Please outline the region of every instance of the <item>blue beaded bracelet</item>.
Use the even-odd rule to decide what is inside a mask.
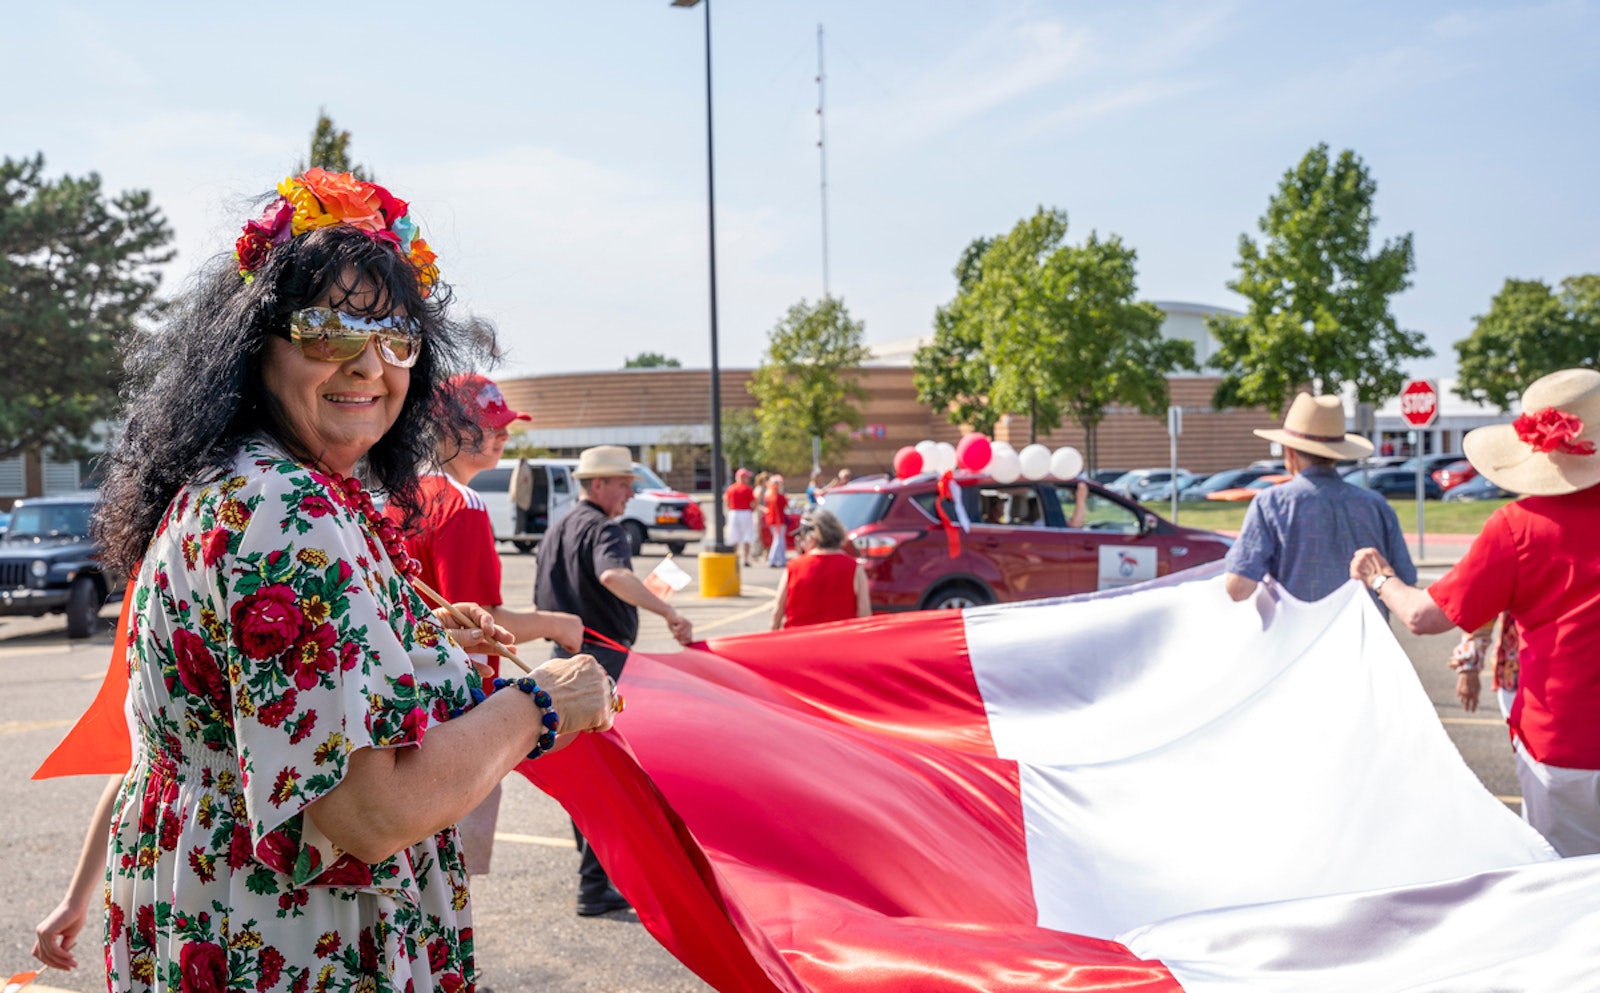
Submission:
[[[534,748],[527,755],[527,759],[534,759],[555,746],[555,731],[559,727],[560,719],[553,707],[553,700],[546,691],[540,688],[531,676],[525,676],[514,680],[496,678],[493,682],[494,689],[498,691],[507,687],[512,687],[530,695],[534,703],[542,712],[541,722],[543,729]]]

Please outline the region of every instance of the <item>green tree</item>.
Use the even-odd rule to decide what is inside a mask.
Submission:
[[[945,412],[950,422],[957,425],[966,424],[985,434],[991,434],[1001,412],[989,404],[993,377],[988,358],[984,353],[981,323],[963,317],[962,298],[979,282],[983,257],[995,239],[977,237],[964,249],[954,271],[957,281],[958,297],[935,311],[933,339],[917,350],[913,359],[913,379],[919,401]]]
[[[647,351],[625,360],[624,369],[642,368],[680,368],[681,364],[678,359],[654,352]]]
[[[975,267],[965,258],[957,273],[968,273],[971,281],[944,310],[950,353],[963,354],[955,376],[946,364],[944,381],[970,388],[986,378],[986,408],[976,420],[977,404],[951,398],[952,419],[965,416],[967,423],[992,425],[1000,412],[1028,413],[1033,441],[1070,418],[1088,434],[1086,460],[1092,468],[1097,456],[1097,428],[1110,404],[1127,403],[1151,415],[1160,414],[1168,403],[1167,375],[1177,369],[1196,369],[1192,343],[1161,337],[1162,312],[1151,304],[1136,302],[1136,253],[1114,235],[1104,240],[1092,232],[1082,246],[1064,244],[1068,228],[1066,212],[1042,208],[987,246]],[[918,356],[919,371],[934,367],[942,357],[937,328],[935,343]]]
[[[733,471],[740,467],[756,469],[762,466],[765,461],[762,450],[761,429],[754,408],[723,408],[721,421],[722,429],[722,451],[729,470],[727,478],[731,480]]]
[[[117,343],[141,318],[153,314],[160,281],[159,266],[172,258],[170,228],[147,191],[127,191],[110,198],[102,191],[100,176],[45,178],[42,154],[28,160],[0,159],[0,357],[0,459],[35,449],[63,458],[82,455],[97,423],[115,417],[122,365]]]
[[[1213,401],[1216,406],[1264,406],[1278,415],[1301,387],[1319,381],[1324,392],[1336,392],[1343,383],[1355,383],[1360,401],[1379,402],[1398,393],[1404,381],[1403,362],[1432,355],[1420,333],[1399,328],[1389,310],[1390,298],[1407,288],[1414,265],[1411,234],[1406,234],[1370,252],[1376,184],[1359,158],[1348,149],[1331,161],[1327,144],[1319,144],[1285,174],[1258,225],[1265,242],[1260,245],[1241,234],[1237,278],[1226,285],[1249,300],[1245,316],[1214,315],[1206,321],[1221,346],[1210,364],[1224,374]]]
[[[311,139],[309,162],[301,161],[295,169],[296,174],[303,173],[307,168],[318,167],[331,172],[349,172],[359,180],[369,182],[373,181],[371,174],[362,166],[352,164],[349,152],[351,132],[337,128],[324,109],[319,109],[319,117]]]
[[[1459,378],[1455,392],[1465,400],[1494,403],[1504,412],[1509,412],[1513,400],[1529,382],[1561,369],[1581,367],[1596,368],[1600,357],[1600,275],[1589,274],[1565,278],[1558,294],[1542,281],[1507,279],[1501,291],[1493,298],[1489,312],[1476,318],[1475,327],[1468,337],[1455,343],[1459,364]]]
[[[804,300],[793,306],[769,334],[767,351],[748,388],[757,399],[763,456],[771,465],[794,474],[811,465],[811,437],[821,438],[822,462],[836,462],[850,447],[849,431],[860,426],[863,420],[857,405],[866,399],[866,391],[856,379],[856,371],[869,354],[863,343],[863,323],[852,321],[842,301],[828,296],[813,305]]]

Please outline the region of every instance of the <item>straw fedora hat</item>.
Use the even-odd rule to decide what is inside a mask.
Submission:
[[[586,449],[580,455],[578,467],[573,474],[575,478],[580,479],[633,476],[631,452],[623,446],[606,445]]]
[[[1345,433],[1345,415],[1342,400],[1334,395],[1313,396],[1308,393],[1299,393],[1286,414],[1283,429],[1255,429],[1255,435],[1307,454],[1339,460],[1365,458],[1373,453],[1373,444],[1362,436]]]
[[[1569,369],[1546,375],[1528,386],[1521,396],[1523,412],[1513,423],[1481,427],[1466,434],[1462,450],[1474,467],[1496,485],[1513,492],[1530,495],[1560,495],[1580,491],[1600,483],[1600,454],[1595,454],[1600,437],[1600,372],[1588,369]]]

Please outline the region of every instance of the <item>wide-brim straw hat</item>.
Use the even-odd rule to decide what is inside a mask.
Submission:
[[[588,448],[580,454],[578,467],[573,474],[575,478],[582,479],[632,476],[633,472],[631,452],[626,447],[610,445]]]
[[[1468,433],[1463,442],[1464,453],[1473,466],[1490,481],[1504,489],[1525,495],[1559,495],[1581,491],[1600,482],[1600,387],[1600,371],[1569,368],[1535,380],[1521,395],[1523,413],[1513,423],[1482,427]]]
[[[1313,396],[1308,393],[1299,393],[1289,408],[1282,429],[1255,429],[1255,435],[1307,454],[1339,460],[1364,458],[1371,455],[1374,449],[1371,441],[1359,435],[1345,433],[1346,420],[1342,400],[1336,395]]]

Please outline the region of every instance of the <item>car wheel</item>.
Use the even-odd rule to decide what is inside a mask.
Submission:
[[[67,637],[75,639],[89,638],[94,634],[98,625],[98,613],[104,602],[104,596],[98,583],[91,577],[80,577],[71,585],[66,613],[67,619]]]
[[[628,539],[631,556],[637,556],[641,554],[646,535],[643,526],[637,522],[629,520],[622,523]]]
[[[686,542],[680,541],[666,542],[669,552],[675,555],[681,555],[685,550],[686,546]]]
[[[956,583],[943,586],[930,596],[926,604],[926,609],[959,609],[986,605],[993,602],[993,596],[986,590],[969,583]]]
[[[526,554],[533,552],[536,546],[536,542],[519,540],[512,543],[519,553]]]

